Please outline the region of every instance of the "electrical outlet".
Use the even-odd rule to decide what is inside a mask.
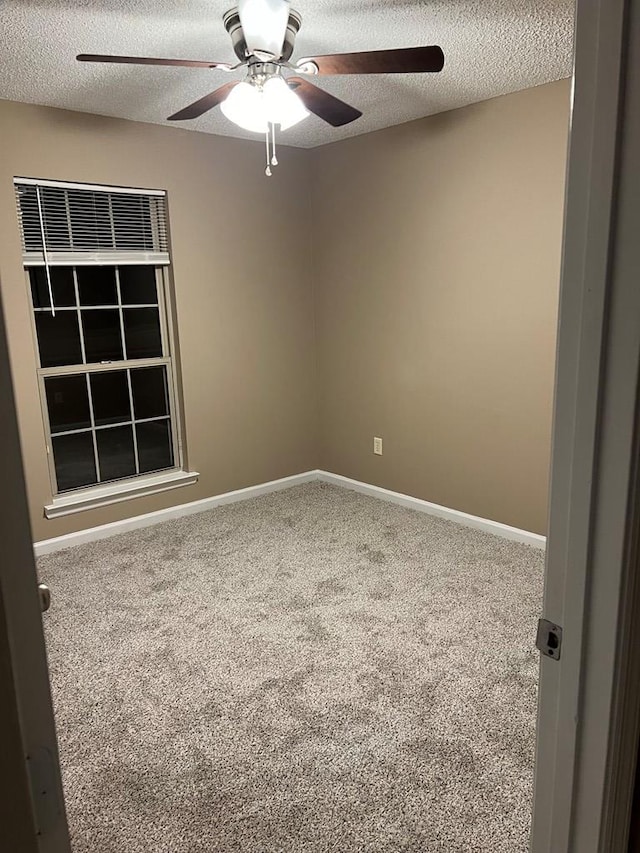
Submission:
[[[380,437],[374,437],[373,451],[375,455],[383,455],[383,451],[382,438]]]

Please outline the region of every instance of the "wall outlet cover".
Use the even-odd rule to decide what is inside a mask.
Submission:
[[[378,437],[374,437],[374,445],[373,450],[374,454],[379,455],[383,455],[382,438]]]

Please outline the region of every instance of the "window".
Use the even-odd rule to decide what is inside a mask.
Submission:
[[[150,266],[54,267],[52,279],[54,298],[61,297],[52,315],[43,268],[37,266],[28,270],[40,367],[41,389],[57,493],[175,467],[178,456],[174,439],[176,435],[170,389],[172,383],[170,351],[167,340],[162,271]]]
[[[168,474],[173,487],[176,473],[182,471],[180,432],[177,413],[167,268],[168,260],[163,197],[153,196],[153,204],[145,202],[146,196],[93,187],[88,189],[48,183],[45,187],[15,180],[38,360],[38,373],[54,500],[61,499],[63,508],[73,507],[74,496],[79,497],[79,508],[113,501],[104,499],[107,483],[126,496],[133,481],[136,495],[143,480],[159,485],[159,474]],[[101,497],[98,503],[90,497],[97,489]]]

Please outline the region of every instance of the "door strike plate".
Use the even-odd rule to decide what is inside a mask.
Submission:
[[[536,646],[541,653],[556,660],[560,660],[562,641],[562,628],[554,623],[544,619],[540,619],[538,623]]]

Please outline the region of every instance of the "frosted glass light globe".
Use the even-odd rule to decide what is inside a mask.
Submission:
[[[267,118],[273,124],[278,124],[283,131],[305,119],[309,114],[299,97],[291,90],[282,77],[272,77],[263,85],[263,96]]]
[[[265,134],[269,128],[265,109],[263,94],[254,86],[247,82],[242,82],[235,86],[221,105],[221,110],[226,117],[240,127],[251,132]]]
[[[268,79],[260,90],[257,86],[245,81],[234,87],[220,107],[226,117],[240,127],[251,132],[263,134],[267,132],[269,124],[278,125],[281,130],[286,130],[306,118],[309,114],[299,97],[289,88],[284,79],[278,76]]]

